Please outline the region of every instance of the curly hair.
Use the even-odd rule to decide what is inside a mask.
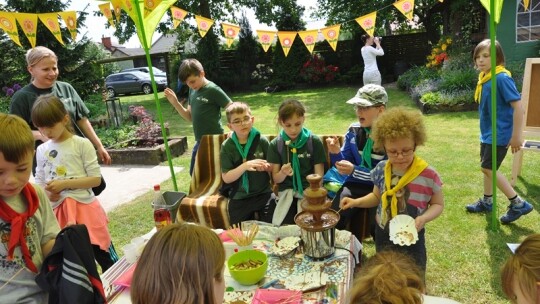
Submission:
[[[381,114],[374,123],[371,136],[374,141],[374,149],[380,150],[384,150],[385,142],[405,138],[411,138],[415,142],[415,146],[423,145],[427,141],[427,136],[422,114],[419,110],[414,110],[403,107],[398,107],[387,110]]]
[[[420,269],[408,255],[389,250],[378,253],[367,262],[365,268],[359,273],[359,277],[355,280],[354,285],[349,294],[350,298],[348,303],[377,304],[422,304],[422,293],[424,289],[424,284],[422,279]]]

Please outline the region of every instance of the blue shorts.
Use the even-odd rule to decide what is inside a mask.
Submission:
[[[484,169],[492,170],[492,144],[481,143],[480,155],[481,161],[481,167]],[[497,146],[496,152],[497,158],[497,170],[499,169],[506,155],[508,150],[508,146]]]

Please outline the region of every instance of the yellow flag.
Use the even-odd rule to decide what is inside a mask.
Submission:
[[[525,0],[523,1],[524,5],[524,10],[527,11],[529,6],[529,0]]]
[[[38,16],[41,21],[51,32],[58,41],[63,45],[64,45],[64,43],[62,39],[60,28],[58,20],[58,14],[56,13],[44,13],[42,14],[38,14]]]
[[[492,1],[494,1],[495,5],[494,21],[498,24],[500,19],[501,12],[503,4],[503,0],[491,0]],[[490,0],[486,0],[480,0],[481,3],[491,16],[490,8]]]
[[[394,3],[393,4],[408,20],[412,20],[413,19],[414,7],[414,0],[401,0]]]
[[[36,45],[37,20],[38,18],[37,14],[21,13],[16,13],[15,16],[18,22],[29,41],[33,49]]]
[[[270,31],[256,30],[259,40],[259,42],[263,48],[264,51],[267,52],[269,48],[272,44],[273,43],[276,32],[274,31]]]
[[[144,0],[144,17],[145,17],[150,13],[158,6],[161,1],[162,0]]]
[[[336,25],[332,25],[332,26],[321,29],[321,31],[323,35],[333,49],[335,51],[336,51],[338,39],[339,39],[340,25],[340,24]]]
[[[237,37],[240,30],[240,27],[237,25],[222,23],[222,28],[224,32],[228,48],[229,46],[229,49],[236,37]]]
[[[174,6],[171,6],[170,11],[171,9],[171,13],[173,20],[173,28],[176,29],[177,27],[183,20],[186,16],[187,15],[187,11],[184,10]]]
[[[375,26],[376,21],[377,11],[372,12],[372,13],[359,17],[355,19],[360,26],[371,36],[373,37]]]
[[[130,17],[135,22],[137,19],[137,13],[136,9],[133,5],[133,4],[132,0],[120,0],[121,2],[121,7]],[[140,8],[141,8],[141,12],[144,11],[144,7],[140,7],[141,2],[139,0],[135,1],[138,3]]]
[[[114,14],[116,18],[116,22],[118,23],[120,22],[120,18],[122,9],[122,0],[110,0],[113,7]]]
[[[297,32],[287,31],[278,31],[277,35],[281,44],[281,45],[286,58],[289,52],[292,45],[297,34]]]
[[[302,40],[310,53],[312,54],[314,49],[318,34],[318,30],[312,30],[308,31],[304,31],[298,32],[299,35]]]
[[[0,26],[16,44],[22,47],[21,43],[20,42],[18,32],[14,15],[14,13],[0,11]]]
[[[200,35],[204,38],[204,37],[210,29],[214,22],[212,19],[206,18],[201,16],[195,15],[196,20]]]
[[[107,19],[110,25],[114,27],[113,17],[110,4],[109,2],[102,4],[98,5],[98,6],[100,10]]]
[[[58,13],[64,21],[70,33],[73,40],[74,41],[76,40],[77,32],[77,25],[76,12],[74,11],[67,11],[63,12],[58,12]],[[111,16],[110,22],[112,22],[112,13]],[[110,8],[109,11],[110,13]]]

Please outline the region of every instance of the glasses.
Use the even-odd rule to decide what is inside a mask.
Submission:
[[[246,124],[246,125],[250,123],[252,117],[250,116],[246,116],[242,119],[236,119],[230,123],[237,126],[238,126]]]
[[[359,111],[360,112],[368,110],[375,107],[376,106],[361,106],[355,105],[354,107],[355,111]]]
[[[415,151],[415,146],[414,148],[406,149],[403,150],[399,152],[397,151],[390,151],[386,150],[386,154],[390,157],[392,157],[396,158],[400,155],[403,157],[407,157],[412,155]]]

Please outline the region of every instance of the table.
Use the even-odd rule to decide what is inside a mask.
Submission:
[[[302,303],[346,303],[346,294],[352,285],[355,262],[360,260],[358,254],[363,245],[348,231],[336,231],[336,252],[330,257],[320,261],[310,258],[299,252],[288,258],[282,258],[269,255],[267,273],[260,285],[266,284],[274,288],[282,288],[294,290],[303,290]],[[129,289],[112,284],[117,278],[130,269],[131,265],[123,257],[101,276],[108,302],[116,304],[130,304]],[[251,303],[254,293],[259,286],[255,285],[249,286],[243,286],[234,281],[225,266],[225,277],[226,289],[224,303],[231,304]],[[267,253],[273,244],[276,236],[280,235],[279,228],[266,226],[261,226],[260,231],[252,246]]]

